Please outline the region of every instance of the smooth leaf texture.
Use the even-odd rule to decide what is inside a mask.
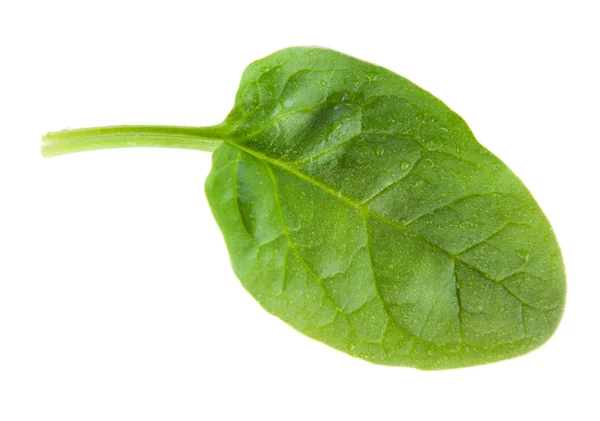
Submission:
[[[222,126],[228,141],[214,152],[213,169],[206,183],[206,193],[214,215],[225,236],[235,273],[264,308],[305,334],[345,352],[376,363],[432,369],[450,368],[491,362],[523,354],[545,342],[555,330],[563,311],[565,292],[564,270],[558,246],[548,221],[519,179],[500,161],[477,142],[465,122],[433,96],[391,71],[330,50],[310,48],[285,49],[250,65],[244,73],[233,110]]]
[[[213,152],[213,167],[205,186],[208,201],[226,240],[234,271],[245,287],[265,309],[303,333],[347,353],[375,363],[430,369],[441,369],[483,364],[521,355],[541,345],[554,333],[563,312],[566,286],[560,251],[549,223],[525,186],[502,162],[478,143],[464,121],[435,97],[388,70],[330,50],[315,48],[288,48],[251,64],[244,72],[234,108],[222,124],[213,127],[121,126],[48,133],[43,151],[46,156],[91,149],[135,146],[179,147]]]

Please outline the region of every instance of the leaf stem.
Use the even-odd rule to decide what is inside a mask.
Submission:
[[[52,157],[76,152],[112,148],[141,147],[157,147],[189,149],[210,152],[214,150],[221,144],[225,137],[223,127],[218,126],[200,127],[165,126],[114,126],[67,130],[47,133],[43,138],[42,155],[46,157]]]

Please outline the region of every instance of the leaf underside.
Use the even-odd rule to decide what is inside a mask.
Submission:
[[[478,143],[464,121],[435,97],[390,71],[331,50],[312,48],[288,48],[253,63],[245,70],[232,112],[219,127],[226,141],[213,153],[213,167],[205,186],[211,209],[224,235],[235,272],[247,290],[270,312],[305,334],[342,351],[375,363],[431,369],[441,369],[488,363],[524,354],[545,342],[555,331],[563,311],[566,285],[560,251],[547,219],[520,180],[497,158]]]

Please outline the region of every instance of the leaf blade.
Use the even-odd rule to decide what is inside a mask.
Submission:
[[[227,187],[216,183],[212,171],[205,189],[214,214],[225,236],[237,276],[265,308],[299,330],[338,349],[376,363],[427,368],[447,368],[484,363],[520,355],[542,344],[556,328],[564,302],[564,269],[552,230],[533,198],[514,174],[475,140],[465,123],[441,102],[404,79],[384,69],[328,50],[314,49],[284,50],[251,65],[244,75],[235,107],[223,126],[229,127],[229,141],[215,151],[214,169],[221,170],[220,155],[242,154],[244,162],[257,168],[248,191],[261,192],[243,204],[258,226],[279,227],[283,240],[270,243],[269,253],[285,253],[284,264],[266,272],[235,251],[237,242],[252,244],[251,233],[236,228],[235,216],[220,199]],[[281,296],[269,296],[264,290],[269,276],[282,278]],[[257,206],[280,210],[278,219],[272,211],[264,218]],[[271,87],[260,82],[266,72],[276,72],[265,79],[275,81]],[[246,253],[259,255],[261,244],[254,245]]]

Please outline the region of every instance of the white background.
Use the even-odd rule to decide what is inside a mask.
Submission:
[[[254,1],[243,2],[5,1],[0,8],[0,420],[273,420],[444,419],[448,420],[599,419],[598,304],[600,298],[598,206],[600,108],[598,3],[594,1],[437,2],[419,1]],[[564,254],[569,286],[567,310],[555,336],[540,349],[520,358],[486,366],[438,372],[370,365],[305,337],[262,310],[233,275],[221,235],[211,215],[202,188],[210,166],[210,154],[183,150],[134,149],[91,152],[45,160],[39,155],[40,139],[45,132],[71,127],[129,124],[209,125],[220,122],[230,109],[244,66],[278,49],[295,45],[323,45],[391,69],[435,94],[467,120],[480,142],[506,162],[526,183],[552,222]]]

